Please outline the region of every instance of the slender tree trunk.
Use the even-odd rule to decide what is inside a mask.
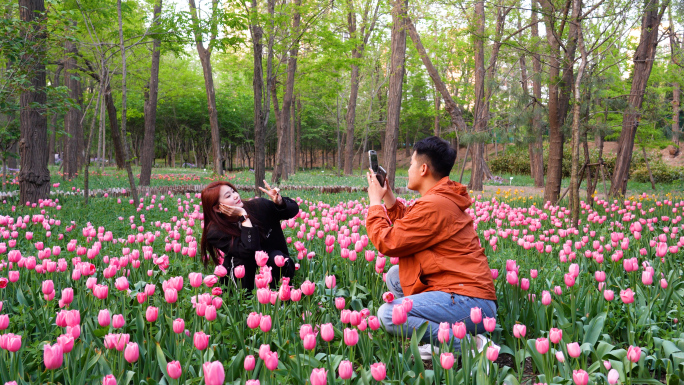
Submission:
[[[581,26],[581,20],[574,18],[572,23],[576,23],[578,27],[578,44],[581,54],[581,61],[575,78],[574,87],[573,120],[572,123],[572,159],[570,188],[571,218],[573,227],[578,229],[580,209],[580,175],[579,167],[580,149],[581,105],[581,82],[587,62],[587,58]],[[580,8],[581,0],[573,0],[573,8]]]
[[[644,12],[642,21],[640,42],[635,52],[633,62],[634,62],[632,83],[627,106],[623,114],[622,131],[619,138],[617,156],[610,191],[610,197],[625,196],[635,138],[637,130],[645,91],[652,68],[657,48],[660,22],[670,0],[664,0],[659,10],[659,0],[644,0]]]
[[[441,101],[441,97],[438,91],[435,88],[434,97],[435,116],[434,119],[434,136],[440,136],[440,115]]]
[[[676,147],[679,147],[681,131],[680,128],[679,116],[680,112],[680,86],[678,78],[676,82],[673,82],[672,119],[672,139]],[[672,66],[675,70],[677,77],[681,75],[674,61],[675,57],[675,53],[677,50],[681,50],[682,47],[677,45],[675,37],[671,5],[668,8],[670,24],[670,38],[671,60]]]
[[[46,71],[43,59],[46,53],[46,46],[44,48],[45,32],[35,29],[36,34],[31,34],[29,38],[34,45],[38,52],[36,58],[28,58],[27,62],[32,62],[33,70],[30,79],[31,89],[20,93],[20,138],[19,142],[20,160],[19,184],[20,188],[20,202],[27,202],[36,203],[40,199],[47,199],[50,191],[50,175],[47,165],[47,118],[43,106],[47,103],[46,86]],[[46,21],[44,0],[19,0],[21,21],[27,23],[38,21],[43,25]]]
[[[99,106],[103,103],[103,95],[104,87],[100,85],[97,96],[96,104],[93,115],[92,119],[86,147],[86,160],[84,166],[84,201],[86,205],[89,203],[89,172],[90,158],[89,154],[93,137],[95,127],[95,123],[98,115]]]
[[[119,41],[122,58],[122,99],[121,122],[122,145],[124,152],[126,170],[128,175],[130,189],[133,198],[136,204],[138,203],[138,197],[135,182],[130,163],[130,154],[129,150],[126,130],[127,108],[127,72],[126,51],[124,43],[121,4],[121,0],[117,0],[117,6],[119,29]]]
[[[557,31],[553,15],[555,6],[548,0],[541,0],[545,23],[546,31],[556,31],[556,32],[546,34],[550,52],[549,63],[548,109],[549,119],[549,151],[547,177],[544,192],[544,200],[555,204],[560,196],[562,173],[563,143],[565,139],[562,128],[568,113],[573,81],[573,67],[577,36],[577,28],[574,23],[569,22],[568,40],[565,45],[565,58],[561,61],[561,44],[558,38],[563,35],[563,31]],[[572,8],[572,19],[579,18],[580,9]],[[561,66],[563,70],[562,82],[557,81],[561,76]],[[567,7],[572,3],[567,2]],[[566,8],[564,15],[568,13]],[[561,25],[565,25],[564,21]]]
[[[209,46],[205,49],[200,29],[195,0],[189,0],[189,5],[193,26],[196,47],[203,71],[211,131],[212,154],[213,160],[213,169],[215,174],[219,175],[223,174],[221,154],[221,145],[215,95],[212,64],[211,63],[211,56],[214,42],[217,34],[216,17],[218,6],[218,0],[212,0],[212,13],[211,17],[212,21],[212,33],[210,39]]]
[[[75,177],[78,171],[79,147],[78,132],[82,130],[81,121],[82,112],[80,108],[74,106],[67,111],[64,120],[65,131],[67,135],[65,140],[66,144],[65,153],[63,161],[63,168],[65,176],[70,179]],[[65,44],[65,74],[64,84],[69,90],[69,97],[74,100],[77,104],[82,104],[81,98],[82,94],[81,89],[81,85],[76,68],[76,45],[68,39]]]
[[[48,158],[48,162],[51,166],[55,164],[55,156],[54,156],[56,148],[56,135],[58,114],[54,111],[51,115],[51,131],[49,135],[49,142],[48,149],[49,153]],[[60,65],[56,69],[53,86],[55,87],[59,87],[60,81],[60,74],[64,66]]]
[[[534,179],[535,187],[540,188],[544,187],[544,170],[543,147],[543,137],[541,113],[539,102],[542,96],[541,87],[541,76],[542,68],[540,56],[537,52],[532,55],[533,70],[534,74],[532,77],[532,90],[535,100],[532,107],[532,132],[534,139],[529,146],[531,174]],[[531,13],[531,17],[532,23],[531,28],[531,32],[534,42],[538,39],[537,0],[533,0],[533,5]]]
[[[402,89],[405,70],[406,34],[406,27],[408,0],[391,0],[392,27],[391,34],[391,51],[389,85],[387,108],[387,119],[383,149],[383,160],[387,174],[388,187],[394,189],[395,184],[396,160],[396,154],[398,142],[402,96]]]
[[[474,16],[476,33],[474,45],[475,52],[474,56],[475,64],[475,84],[474,88],[475,96],[473,109],[474,113],[473,131],[476,133],[483,132],[486,124],[485,107],[487,103],[485,93],[485,56],[484,47],[485,25],[485,15],[484,0],[478,0],[475,4]],[[471,146],[471,157],[472,161],[471,176],[468,188],[477,191],[483,190],[483,172],[481,160],[484,149],[483,144],[476,139]]]
[[[140,161],[141,166],[140,181],[140,186],[150,186],[150,181],[152,164],[154,160],[154,145],[156,122],[158,87],[160,56],[160,39],[156,38],[153,41],[152,57],[149,84],[145,93],[144,118],[145,125],[144,136]],[[153,17],[155,26],[159,26],[163,0],[159,0],[154,6]]]

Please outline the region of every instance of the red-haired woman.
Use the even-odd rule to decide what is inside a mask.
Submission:
[[[279,221],[292,218],[298,214],[299,206],[294,200],[281,196],[278,188],[272,188],[264,181],[266,188],[259,188],[272,199],[258,198],[242,201],[234,185],[225,181],[218,181],[210,184],[202,191],[201,195],[204,217],[204,226],[201,242],[201,251],[203,262],[207,265],[210,261],[217,265],[222,263],[229,273],[229,277],[235,282],[235,267],[244,266],[245,272],[244,277],[240,279],[241,287],[251,291],[254,287],[255,275],[257,271],[256,252],[261,250],[269,254],[266,265],[272,268],[272,286],[277,285],[281,277],[293,277],[295,270],[294,261],[290,258],[285,238]],[[282,264],[283,259],[276,256],[286,257],[284,266],[277,266],[276,261]],[[222,261],[217,250],[221,250],[225,255]]]

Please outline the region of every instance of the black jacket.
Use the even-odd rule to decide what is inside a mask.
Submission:
[[[280,207],[270,200],[263,198],[255,198],[255,204],[245,208],[253,223],[253,227],[241,227],[241,236],[238,238],[226,233],[211,225],[206,231],[208,243],[225,254],[223,265],[229,271],[229,275],[233,276],[233,268],[241,265],[245,266],[245,277],[242,281],[242,287],[251,290],[253,286],[254,276],[257,269],[255,258],[255,251],[264,251],[270,254],[268,266],[273,264],[273,257],[278,254],[289,257],[288,247],[279,221],[293,218],[299,211],[299,206],[295,201],[283,196],[283,203]],[[294,273],[294,263],[291,258],[288,262],[288,268],[284,275],[291,276],[288,272]],[[279,278],[279,268],[272,265],[273,269],[274,282]]]

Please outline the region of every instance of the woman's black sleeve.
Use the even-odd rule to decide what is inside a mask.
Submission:
[[[299,207],[297,203],[293,199],[286,197],[282,197],[283,201],[281,205],[277,205],[271,201],[272,206],[274,209],[274,215],[280,220],[284,220],[292,218],[297,215],[299,211]]]
[[[252,227],[247,227],[243,226],[241,230],[241,234],[239,238],[234,237],[219,231],[214,230],[207,234],[209,243],[216,248],[222,250],[226,256],[231,256],[242,259],[253,259],[256,251],[260,250],[260,241],[258,229],[256,226]]]

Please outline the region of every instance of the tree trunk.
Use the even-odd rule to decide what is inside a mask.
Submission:
[[[154,160],[154,145],[156,122],[158,88],[160,53],[160,39],[156,38],[153,41],[152,57],[149,83],[145,94],[144,117],[145,129],[141,155],[140,158],[141,169],[140,174],[140,186],[150,186],[150,181],[152,164]],[[154,4],[153,18],[154,16],[154,24],[157,28],[160,23],[160,19],[162,4],[163,0],[160,0]]]
[[[484,132],[486,124],[486,106],[487,102],[485,94],[485,54],[484,49],[485,23],[485,17],[484,0],[478,0],[475,4],[474,16],[476,33],[474,45],[475,52],[474,56],[475,64],[475,84],[474,89],[475,95],[473,112],[474,116],[473,130],[475,133]],[[482,191],[483,187],[483,170],[481,166],[481,161],[484,149],[482,144],[477,138],[471,146],[471,156],[472,164],[470,181],[467,188],[477,191]]]
[[[543,137],[541,113],[539,102],[542,96],[541,87],[541,76],[542,68],[540,55],[536,52],[532,57],[534,77],[532,75],[532,89],[535,100],[532,109],[532,132],[534,139],[529,145],[531,174],[534,179],[535,187],[540,188],[544,187],[544,170],[543,147]],[[536,7],[538,2],[534,0],[531,15],[532,24],[531,29],[532,38],[536,41],[538,38],[538,24]]]
[[[434,119],[434,136],[440,137],[440,113],[441,101],[441,97],[438,91],[435,88],[434,97],[435,116]]]
[[[385,139],[383,149],[383,160],[387,174],[388,187],[394,189],[395,184],[396,160],[396,154],[398,142],[402,96],[402,89],[405,69],[406,35],[406,27],[408,0],[391,0],[392,27],[391,32],[391,50],[389,87],[387,107],[387,120],[385,134]]]
[[[63,170],[65,177],[70,179],[75,177],[78,171],[79,151],[79,147],[78,132],[82,130],[81,122],[82,112],[80,108],[74,106],[67,111],[64,119],[64,123],[66,135],[65,144],[65,153],[63,161]],[[82,104],[81,95],[82,97],[81,84],[76,71],[76,45],[68,39],[65,44],[65,75],[64,83],[69,91],[69,97],[74,100],[78,105]]]
[[[659,10],[658,8],[659,0],[644,0],[644,14],[642,20],[640,42],[635,52],[633,62],[634,62],[632,83],[627,106],[623,115],[622,130],[618,142],[618,148],[615,167],[610,190],[610,197],[625,196],[626,192],[635,137],[641,115],[641,109],[645,91],[652,68],[658,42],[659,26],[664,12],[670,0],[664,0]]]
[[[578,44],[581,54],[581,61],[574,82],[574,98],[573,109],[572,134],[572,155],[571,178],[570,186],[571,220],[572,226],[577,229],[579,224],[580,204],[580,176],[579,165],[580,149],[581,105],[581,90],[580,88],[582,79],[587,62],[587,58],[581,26],[581,21],[577,18],[573,18],[573,23],[577,24],[578,32]],[[580,8],[581,0],[573,0],[573,9]]]
[[[21,203],[29,202],[36,203],[40,199],[47,199],[50,191],[50,175],[47,165],[47,119],[44,109],[47,102],[46,85],[46,71],[43,59],[46,53],[46,48],[43,42],[47,35],[36,27],[35,34],[30,34],[28,38],[38,51],[30,78],[31,88],[20,95],[20,138],[19,142],[20,158],[20,170],[19,174],[20,198]],[[28,23],[38,21],[43,25],[46,21],[44,0],[19,0],[21,21]],[[32,57],[25,61],[34,61]]]
[[[136,204],[138,204],[138,197],[130,162],[130,154],[129,150],[126,130],[127,114],[127,61],[123,35],[123,28],[121,4],[121,0],[117,0],[118,21],[119,27],[119,41],[122,58],[122,99],[121,122],[122,146],[123,146],[125,161],[125,165],[128,177],[131,194]]]
[[[555,31],[554,5],[548,0],[541,0],[547,34],[547,39],[550,50],[549,65],[548,107],[549,121],[549,151],[547,177],[544,193],[544,200],[555,204],[559,198],[562,178],[562,165],[564,137],[562,127],[565,121],[569,107],[570,96],[573,82],[573,67],[577,36],[577,27],[570,21],[568,40],[565,45],[565,58],[561,61],[561,44],[557,37],[563,36],[563,31]],[[580,10],[573,8],[572,13],[572,19],[578,19]],[[562,82],[558,82],[561,72],[561,64],[563,64],[563,73]],[[567,2],[564,14],[567,15],[571,2]],[[563,22],[563,26],[567,23]]]
[[[48,156],[48,164],[53,165],[55,164],[55,160],[56,140],[57,120],[58,116],[57,112],[53,112],[51,116],[51,131],[49,135]],[[60,74],[64,66],[61,65],[57,67],[55,74],[53,86],[55,87],[59,87],[60,79]]]
[[[109,123],[110,121],[110,132],[114,148],[115,158],[118,169],[122,169],[125,167],[124,154],[121,138],[120,128],[119,128],[116,108],[112,93],[111,87],[108,83],[105,93],[105,103],[107,108]]]
[[[211,137],[213,164],[213,170],[216,175],[223,175],[221,156],[221,151],[219,127],[216,105],[214,84],[211,57],[213,45],[212,44],[216,37],[215,26],[212,26],[212,33],[208,48],[204,47],[197,11],[194,0],[189,0],[189,4],[193,28],[194,38],[203,71],[208,107],[209,118],[211,130]],[[218,0],[212,0],[212,13],[211,18],[215,21],[215,16],[218,11]]]

